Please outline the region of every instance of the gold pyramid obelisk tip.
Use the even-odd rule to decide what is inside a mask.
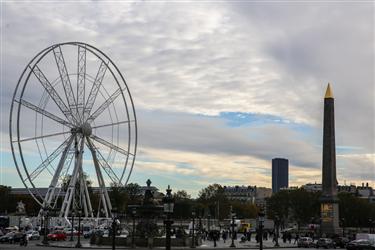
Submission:
[[[329,82],[326,90],[325,97],[323,98],[333,98],[333,91],[332,91],[330,83]]]

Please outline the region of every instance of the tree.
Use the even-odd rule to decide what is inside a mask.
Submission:
[[[174,217],[180,219],[187,219],[191,218],[192,213],[194,204],[194,202],[191,198],[191,196],[187,194],[188,193],[184,190],[179,190],[173,194],[174,202]]]
[[[267,199],[267,212],[268,218],[275,220],[278,217],[280,221],[281,225],[285,225],[289,217],[289,201],[290,197],[289,196],[289,192],[285,190],[282,190],[273,194],[271,197]]]
[[[230,210],[230,203],[226,196],[224,192],[224,188],[221,185],[217,184],[213,184],[203,189],[199,192],[197,202],[202,204],[200,205],[207,209],[207,213],[208,211],[212,217],[221,219],[228,218]]]
[[[139,204],[141,201],[142,194],[141,193],[141,187],[136,183],[130,183],[124,187],[128,198],[128,204],[133,204],[131,205]]]
[[[126,211],[127,201],[128,203],[129,199],[125,188],[114,183],[111,184],[111,189],[109,193],[109,194],[111,201],[113,207],[115,207],[120,211]]]
[[[291,190],[289,194],[290,198],[289,198],[292,215],[293,219],[297,222],[298,228],[299,229],[301,225],[311,223],[311,218],[316,217],[320,215],[320,200],[319,202],[320,193],[309,192],[301,188],[296,190]]]
[[[249,202],[231,201],[230,204],[232,205],[233,211],[235,211],[237,217],[240,218],[256,218],[258,213],[258,208],[253,203]]]
[[[174,199],[176,200],[180,200],[191,199],[191,196],[187,194],[188,193],[184,190],[179,190],[173,194]]]
[[[9,203],[10,199],[11,187],[0,185],[0,200],[3,201],[9,201],[7,202],[0,202],[0,213],[4,213],[8,211],[10,211]]]
[[[346,227],[369,227],[369,220],[375,221],[375,204],[370,204],[367,200],[356,197],[348,193],[338,193],[339,203],[339,212],[340,220],[343,221]]]

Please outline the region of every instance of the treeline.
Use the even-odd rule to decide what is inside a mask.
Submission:
[[[224,188],[218,184],[212,184],[199,191],[198,197],[194,199],[184,190],[176,190],[173,194],[175,201],[174,213],[173,217],[176,219],[190,219],[194,210],[196,217],[206,218],[209,216],[213,219],[229,219],[231,207],[235,213],[237,218],[256,218],[260,209],[256,205],[249,202],[231,201],[224,193]],[[308,192],[303,189],[297,189],[295,190],[282,190],[266,200],[267,207],[266,208],[267,217],[271,219],[278,219],[281,225],[287,226],[288,223],[295,223],[299,226],[304,226],[308,224],[320,224],[320,202],[319,200],[321,193]],[[370,227],[371,223],[375,222],[375,204],[369,203],[367,199],[363,199],[352,195],[348,193],[339,193],[339,213],[341,226],[346,227]],[[128,205],[140,205],[143,199],[141,186],[135,183],[131,183],[124,187],[112,185],[109,190],[109,195],[113,206],[120,212],[127,212]],[[40,207],[30,195],[12,195],[10,187],[0,186],[0,214],[6,212],[10,214],[15,213],[17,204],[21,200],[25,205],[27,215],[34,216],[38,214]],[[94,211],[97,212],[100,204],[99,193],[92,193],[91,183],[87,181],[89,188],[90,198]],[[160,202],[164,193],[164,191],[161,197],[156,197]],[[57,208],[62,203],[60,199]]]
[[[267,201],[267,214],[270,219],[278,219],[284,226],[289,222],[297,223],[298,226],[302,226],[308,224],[320,224],[320,203],[319,199],[322,193],[318,192],[308,192],[303,189],[298,189],[294,190],[283,190],[273,195]],[[339,218],[341,227],[369,227],[374,226],[375,218],[375,204],[371,204],[367,199],[360,198],[348,193],[338,193],[339,205]]]
[[[214,219],[225,219],[229,218],[231,206],[238,218],[254,218],[257,216],[258,210],[256,206],[249,202],[230,201],[224,193],[224,188],[218,184],[213,184],[201,190],[198,195],[198,198],[194,199],[184,190],[178,190],[173,192],[174,204],[174,210],[173,217],[177,219],[188,219],[192,217],[192,213],[195,212],[196,217],[206,218],[209,216]],[[126,211],[128,205],[139,205],[142,201],[139,190],[140,186],[137,184],[130,184],[125,187],[112,186],[110,194],[112,200],[119,210]]]

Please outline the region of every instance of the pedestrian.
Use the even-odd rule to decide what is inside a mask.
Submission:
[[[299,234],[297,233],[295,237],[295,240],[293,244],[296,245],[294,244],[298,243],[299,238]]]
[[[288,233],[287,238],[290,245],[291,243],[292,236],[291,233]]]
[[[251,241],[252,232],[250,230],[248,233],[248,241]]]
[[[227,234],[226,230],[223,230],[222,234],[222,238],[225,244],[227,238]]]

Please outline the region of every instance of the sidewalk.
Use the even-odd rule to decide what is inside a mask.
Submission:
[[[215,249],[234,249],[230,248],[231,240],[228,240],[224,243],[222,239],[216,242],[217,246],[214,248],[214,241],[203,241],[201,246],[198,246],[195,248],[204,250]],[[283,243],[281,239],[279,241],[279,247],[275,248],[272,240],[263,241],[263,248],[268,249],[293,248],[297,247],[296,243],[295,245],[287,243]],[[257,244],[255,240],[249,241],[242,243],[238,240],[233,240],[237,250],[238,249],[259,249],[259,244]],[[66,241],[61,242],[50,242],[49,247],[66,248],[75,248],[76,242]],[[86,241],[81,243],[83,248],[90,249],[112,249],[112,247],[107,245],[105,246],[92,245]],[[185,250],[190,249],[190,247],[172,247],[172,250]],[[116,249],[131,249],[130,247],[116,246]],[[156,247],[152,249],[160,250],[166,247]],[[137,247],[138,250],[145,249],[150,250],[147,248],[140,248]],[[42,244],[38,244],[38,246],[43,246]]]

